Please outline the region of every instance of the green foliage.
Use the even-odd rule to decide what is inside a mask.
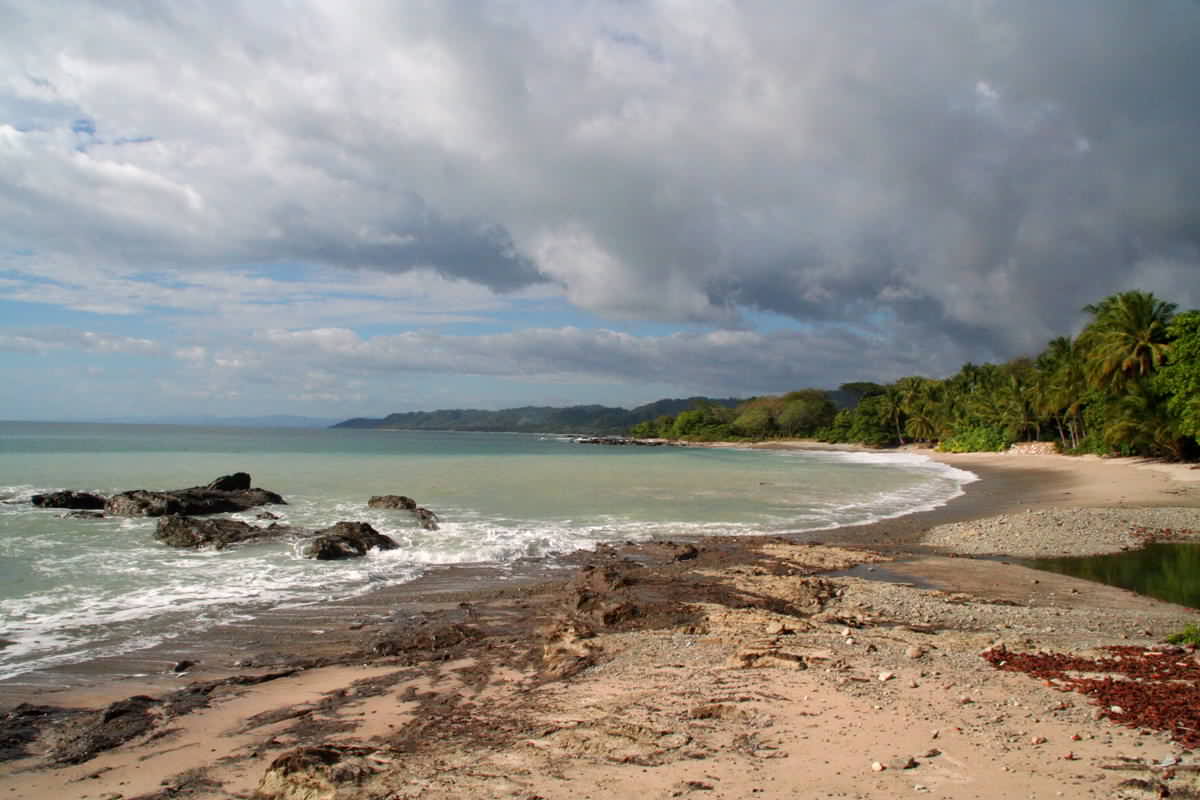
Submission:
[[[1005,450],[1013,443],[1005,430],[996,426],[980,425],[974,425],[958,432],[941,442],[938,449],[947,452],[959,453],[972,452],[996,452]]]
[[[889,426],[882,395],[873,395],[862,400],[856,408],[850,411],[850,415],[846,441],[877,447],[888,445],[895,441],[893,433]]]
[[[676,416],[669,432],[669,438],[693,441],[721,441],[733,438],[733,432],[730,424],[736,411],[722,406],[706,405],[701,406],[682,412]]]
[[[1167,397],[1166,405],[1173,422],[1175,433],[1180,436],[1200,440],[1200,311],[1191,311],[1175,316],[1167,330],[1172,339],[1166,365],[1159,370],[1154,381],[1154,388]]]
[[[1185,628],[1167,637],[1166,641],[1171,644],[1180,645],[1191,645],[1200,646],[1200,627],[1195,624],[1188,624]]]
[[[775,420],[778,431],[781,435],[793,437],[814,435],[817,431],[831,424],[837,410],[824,391],[813,389],[806,389],[789,393],[782,398],[783,404]]]
[[[1166,361],[1168,349],[1168,327],[1176,305],[1156,299],[1153,294],[1137,291],[1128,291],[1105,299],[1094,305],[1085,306],[1084,310],[1093,314],[1093,319],[1080,336],[1080,343],[1087,356],[1087,371],[1089,379],[1094,386],[1108,389],[1117,394],[1123,393],[1130,382],[1147,378]]]
[[[759,439],[765,438],[775,433],[776,429],[775,418],[768,406],[760,404],[748,408],[741,412],[731,423],[731,428],[734,434],[748,438]]]

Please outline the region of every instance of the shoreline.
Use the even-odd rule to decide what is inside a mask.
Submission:
[[[678,536],[677,542],[739,544],[767,538],[865,548],[895,556],[943,555],[947,553],[1023,557],[1102,554],[1138,546],[1119,519],[1109,535],[1056,542],[1046,551],[994,547],[972,522],[992,518],[1028,519],[1029,513],[1078,508],[1155,508],[1182,503],[1200,508],[1200,470],[1137,459],[1105,459],[1062,455],[948,454],[920,447],[887,452],[872,448],[846,448],[808,440],[780,440],[743,446],[735,443],[702,443],[698,446],[753,449],[907,453],[972,472],[978,479],[963,485],[963,493],[936,507],[876,521],[832,528],[757,536]],[[470,602],[473,598],[561,580],[593,552],[582,550],[554,557],[502,565],[449,565],[433,567],[415,580],[328,602],[284,609],[266,608],[248,614],[249,619],[220,624],[187,638],[168,639],[142,650],[62,665],[0,681],[0,708],[48,693],[82,697],[105,686],[139,686],[148,690],[180,683],[171,668],[182,660],[198,662],[201,675],[225,675],[238,664],[238,652],[257,651],[286,660],[288,652],[304,648],[287,640],[303,641],[345,623],[347,615],[359,621],[389,616],[396,607],[415,613],[451,602]],[[910,571],[909,577],[930,585],[950,586],[947,575],[929,576]],[[631,550],[653,550],[662,540],[651,540]],[[1192,525],[1200,529],[1200,513]]]
[[[1153,743],[1155,753],[1174,747],[1159,735],[1130,739],[1082,703],[1018,722],[1012,698],[1032,707],[1059,699],[1022,675],[986,670],[976,653],[999,638],[1011,644],[1083,651],[1100,645],[1158,640],[1200,613],[1104,587],[1003,562],[951,557],[978,545],[999,553],[1010,528],[975,523],[1007,517],[1013,527],[1040,527],[1064,551],[1086,551],[1098,543],[1091,530],[1063,530],[1052,515],[1107,508],[1114,526],[1174,510],[1200,529],[1200,471],[1173,475],[1137,460],[1080,460],[1077,456],[919,453],[977,474],[962,495],[936,510],[814,534],[654,542],[574,554],[575,578],[534,565],[526,583],[467,568],[437,570],[413,583],[328,605],[275,613],[142,654],[151,673],[133,679],[113,679],[114,662],[93,682],[58,691],[0,685],[0,710],[21,701],[97,709],[135,694],[166,696],[195,686],[293,670],[257,685],[207,690],[218,698],[183,717],[154,711],[174,730],[162,744],[151,733],[100,753],[80,766],[53,765],[53,738],[31,740],[24,759],[0,763],[0,792],[19,790],[32,799],[62,796],[63,782],[96,775],[87,782],[92,797],[250,797],[275,757],[296,748],[336,742],[403,767],[407,778],[378,765],[357,764],[397,796],[585,796],[589,786],[610,785],[616,793],[734,798],[758,788],[764,796],[792,797],[781,771],[790,757],[822,768],[818,785],[863,797],[910,793],[915,782],[946,797],[1053,796],[1062,772],[1038,759],[1042,745],[1025,745],[1031,725],[1062,750],[1071,730],[1086,732],[1071,745],[1090,762],[1096,796],[1114,796],[1094,764],[1121,747]],[[973,718],[994,707],[1024,732],[997,741],[1002,749],[977,751],[971,738],[1000,731]],[[910,768],[886,768],[889,747],[921,730],[927,752],[909,778]],[[639,718],[639,727],[664,733],[612,735],[613,719]],[[728,686],[778,699],[728,704]],[[172,659],[201,662],[181,676],[168,672]],[[250,727],[247,720],[270,711],[279,721]],[[693,710],[683,721],[663,710],[679,705]],[[755,714],[776,720],[766,729],[754,728]],[[766,748],[748,751],[736,741],[758,740]],[[336,798],[358,798],[353,787],[340,787]],[[1101,537],[1100,547],[1120,548],[1119,539]],[[432,730],[428,718],[447,721],[447,729]],[[944,733],[931,747],[928,730]]]

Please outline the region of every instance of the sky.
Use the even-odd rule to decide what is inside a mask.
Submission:
[[[353,417],[422,409],[599,403],[629,407],[666,396],[745,396],[914,375],[945,377],[963,365],[1038,353],[1050,338],[1079,331],[1085,304],[1136,287],[1188,308],[1200,306],[1200,6],[1196,0],[376,0],[68,0],[0,0],[0,382],[0,419],[73,419],[182,414]]]

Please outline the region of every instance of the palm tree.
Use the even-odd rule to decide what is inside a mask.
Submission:
[[[885,392],[878,396],[879,400],[879,412],[883,421],[894,427],[898,442],[902,447],[905,443],[903,435],[903,421],[906,416],[901,391],[894,385],[886,388]]]
[[[1083,349],[1068,337],[1057,337],[1049,342],[1046,349],[1036,360],[1039,413],[1049,416],[1057,426],[1064,449],[1078,447],[1083,436],[1082,411],[1088,388],[1084,372]]]
[[[1093,305],[1085,306],[1083,310],[1093,314],[1093,320],[1081,334],[1079,343],[1086,352],[1088,360],[1087,372],[1090,382],[1098,388],[1106,389],[1115,394],[1123,394],[1131,382],[1139,381],[1149,376],[1166,361],[1169,346],[1167,328],[1177,305],[1159,300],[1151,293],[1134,290],[1111,296]]]

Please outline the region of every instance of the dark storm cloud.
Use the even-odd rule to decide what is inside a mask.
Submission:
[[[834,339],[856,329],[870,338],[879,361],[944,373],[962,362],[1028,353],[1080,324],[1080,307],[1115,291],[1139,286],[1187,306],[1200,304],[1200,113],[1194,81],[1200,70],[1200,3],[1184,0],[1137,4],[1121,0],[812,2],[370,3],[344,8],[326,4],[143,7],[23,3],[3,13],[0,131],[0,244],[128,268],[295,261],[400,273],[425,268],[502,291],[549,281],[578,306],[608,317],[738,327],[745,309],[775,312]],[[37,117],[40,128],[19,130],[14,120]],[[807,349],[808,374],[823,367]],[[91,131],[69,130],[85,118]]]

